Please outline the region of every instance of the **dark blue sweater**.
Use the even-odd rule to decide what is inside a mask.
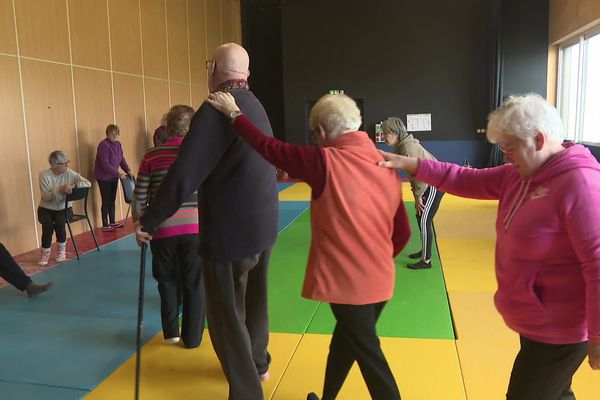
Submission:
[[[174,213],[185,200],[197,189],[202,230],[200,235],[202,255],[221,262],[239,260],[258,253],[272,246],[276,240],[278,223],[278,197],[275,168],[268,163],[232,130],[232,126],[227,118],[205,102],[194,115],[189,132],[184,139],[177,158],[170,168],[152,202],[140,220],[146,230],[151,230]],[[230,90],[243,113],[264,133],[272,136],[272,130],[264,108],[251,91],[242,89]]]

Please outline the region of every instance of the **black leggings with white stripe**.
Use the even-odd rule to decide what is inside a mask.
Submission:
[[[421,232],[422,250],[422,260],[431,260],[431,252],[433,237],[433,219],[439,207],[442,198],[445,193],[430,185],[423,195],[423,202],[425,206],[423,212],[420,216],[416,215],[419,222],[419,228]]]

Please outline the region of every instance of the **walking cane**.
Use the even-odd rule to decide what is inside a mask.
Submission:
[[[147,244],[142,243],[141,248],[140,274],[139,287],[138,312],[137,327],[136,359],[136,369],[135,392],[135,400],[139,400],[140,373],[141,361],[141,350],[143,335],[143,318],[144,296],[145,270]]]

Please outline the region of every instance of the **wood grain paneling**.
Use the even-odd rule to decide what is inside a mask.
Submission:
[[[222,31],[222,42],[225,43],[235,42],[234,24],[233,5],[232,0],[221,0],[221,9]]]
[[[177,82],[170,82],[170,90],[171,98],[170,96],[171,106],[179,104],[191,105],[191,101],[190,84],[185,84]]]
[[[14,23],[14,18],[12,0],[0,0],[0,52],[10,54],[16,54],[17,49],[16,44],[16,39]]]
[[[169,64],[170,80],[182,82],[190,82],[189,71],[188,43],[187,22],[187,15],[186,0],[167,0],[167,16]]]
[[[94,180],[94,166],[97,147],[98,143],[105,138],[105,126],[113,122],[112,88],[110,72],[74,67],[73,71],[77,117],[77,131],[79,147],[79,172],[93,182],[92,193],[88,210],[95,226],[101,226],[100,206],[101,202],[98,187]]]
[[[144,75],[147,76],[168,79],[168,67],[167,46],[165,4],[165,0],[141,0],[142,33],[144,68]]]
[[[221,13],[220,0],[206,0],[206,21],[207,43],[207,54],[209,59],[216,48],[223,44],[221,26],[222,23],[221,18]]]
[[[167,81],[146,78],[145,82],[147,130],[147,146],[153,146],[152,137],[154,130],[160,126],[161,118],[169,109],[169,89]]]
[[[147,146],[146,131],[145,127],[144,112],[143,81],[141,77],[132,76],[120,74],[114,74],[114,81],[116,122],[120,129],[121,134],[119,140],[121,141],[125,157],[132,171],[136,173]],[[123,217],[127,209],[123,208]],[[127,207],[124,202],[122,207]]]
[[[29,57],[66,63],[70,62],[66,4],[65,0],[15,0],[15,5],[20,54]]]
[[[17,61],[16,57],[0,56],[0,75],[2,79],[2,90],[0,90],[0,118],[7,129],[1,130],[2,143],[11,143],[0,147],[0,158],[10,173],[0,174],[0,192],[2,196],[0,203],[0,241],[12,252],[16,254],[29,250],[36,247],[35,226],[36,222],[33,215],[33,201],[30,190],[30,182],[22,108],[19,74]]]
[[[48,156],[52,151],[60,149],[66,152],[69,156],[73,166],[78,166],[78,162],[72,92],[70,67],[58,64],[24,59],[22,63],[22,72],[25,108],[28,132],[29,146],[35,203],[39,203],[40,196],[38,176],[40,172],[49,168]]]
[[[207,85],[207,77],[205,61],[211,57],[207,54],[206,25],[205,0],[188,0],[188,7],[189,35],[190,57],[190,66],[192,83]]]
[[[208,90],[207,86],[203,85],[192,85],[191,92],[192,90],[192,106],[194,109],[198,109],[205,100],[208,94]]]
[[[138,0],[109,0],[109,15],[113,70],[123,72],[141,75],[142,71],[140,25],[139,4]]]
[[[569,37],[592,24],[600,22],[600,1],[596,0],[550,0],[549,11],[549,40],[551,44]]]
[[[232,29],[233,33],[233,37],[232,41],[241,45],[242,43],[241,20],[241,5],[240,0],[232,0],[233,14],[233,25]]]
[[[70,27],[72,56],[73,63],[77,65],[89,66],[102,69],[110,69],[110,57],[107,6],[106,0],[69,0],[68,6]]]

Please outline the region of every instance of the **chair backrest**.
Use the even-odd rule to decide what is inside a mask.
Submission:
[[[68,202],[84,199],[87,197],[90,188],[88,187],[75,187],[77,188],[73,188],[72,192],[66,196],[66,204],[70,203]]]
[[[124,176],[120,178],[120,179],[122,186],[124,197],[124,199],[127,204],[131,204],[133,200],[134,196],[134,191],[136,183],[136,182],[135,178],[131,175],[124,175]]]

